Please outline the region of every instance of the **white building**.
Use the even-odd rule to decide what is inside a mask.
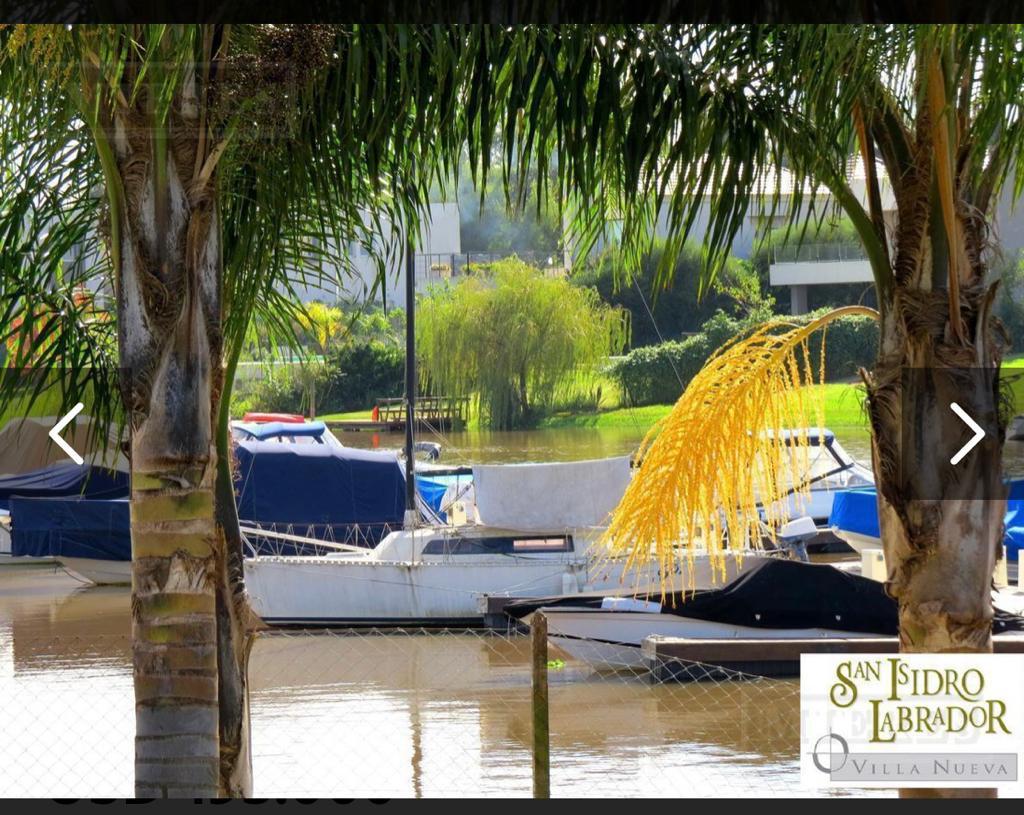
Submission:
[[[815,243],[811,237],[805,244],[773,248],[768,280],[772,286],[789,286],[791,298],[790,308],[793,315],[808,312],[808,290],[810,286],[860,283],[866,286],[874,283],[871,268],[862,246],[832,243]],[[1006,185],[996,206],[993,240],[1006,253],[1014,253],[1024,247],[1024,213],[1016,211],[1012,185]],[[878,165],[880,195],[884,221],[890,234],[896,223],[897,216],[895,199],[884,169]],[[850,159],[847,177],[853,191],[863,206],[868,207],[866,182],[863,162],[858,159]],[[823,193],[823,201],[828,199],[828,193]]]
[[[809,235],[803,244],[770,248],[769,284],[790,288],[790,313],[801,314],[808,311],[808,290],[810,286],[861,283],[866,287],[874,283],[870,265],[861,244],[817,243]],[[771,172],[765,175],[757,196],[751,201],[744,223],[733,240],[731,251],[734,256],[749,260],[762,235],[773,228],[784,226],[787,220],[786,214],[796,187],[791,173],[784,169],[777,180]],[[1024,212],[1016,211],[1012,185],[1006,185],[1003,190],[996,209],[993,239],[1005,253],[1014,253],[1024,248]],[[863,162],[858,158],[851,158],[847,167],[847,180],[863,206],[867,209],[867,190]],[[883,213],[887,226],[894,227],[896,218],[895,198],[883,167],[878,165],[879,182]],[[703,201],[691,229],[691,240],[700,243],[709,226],[709,203]],[[621,222],[610,221],[593,252],[617,241]],[[820,211],[829,205],[829,192],[822,187],[816,191],[816,207]],[[655,231],[660,236],[667,234],[667,214],[663,211],[659,216]],[[776,214],[771,214],[771,200],[777,188],[780,194]],[[810,190],[804,189],[805,202]]]

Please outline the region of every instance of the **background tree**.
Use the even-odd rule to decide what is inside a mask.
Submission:
[[[656,240],[650,252],[644,256],[638,266],[631,265],[622,250],[615,246],[607,248],[595,259],[573,273],[573,282],[596,288],[603,300],[629,310],[631,323],[630,347],[635,348],[654,344],[695,332],[720,309],[742,314],[760,313],[774,304],[763,293],[754,271],[745,261],[730,257],[704,297],[700,296],[704,259],[700,245],[687,244],[677,257],[670,278],[656,283],[665,248],[661,240]]]
[[[440,396],[475,396],[484,422],[494,430],[522,426],[539,406],[549,405],[558,394],[593,376],[599,362],[622,349],[629,327],[625,312],[602,303],[594,289],[572,285],[566,278],[550,276],[514,258],[492,264],[486,277],[467,277],[454,286],[434,288],[418,301],[417,344],[424,385]]]

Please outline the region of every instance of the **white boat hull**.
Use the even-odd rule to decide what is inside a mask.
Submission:
[[[587,561],[540,556],[534,558],[501,556],[460,558],[456,557],[414,562],[384,562],[361,558],[317,558],[285,557],[248,559],[245,563],[246,589],[255,610],[267,623],[289,625],[410,625],[476,624],[483,621],[487,596],[527,598],[552,596],[583,591],[620,592],[638,587],[633,576],[623,581],[621,563],[611,563],[599,572],[592,571]],[[714,572],[706,556],[697,555],[693,572],[685,571],[672,581],[672,588],[715,588],[763,561],[765,556],[747,555],[740,564],[729,558],[725,580]],[[661,587],[655,574],[639,583],[640,590],[656,590]]]
[[[55,560],[68,574],[77,579],[98,585],[131,585],[131,562],[59,556]]]
[[[841,529],[837,527],[833,526],[832,531],[835,536],[843,541],[858,553],[862,553],[866,550],[873,549],[877,550],[882,548],[882,544],[880,538],[873,536]]]
[[[541,609],[546,616],[550,641],[569,655],[599,669],[634,669],[644,667],[640,646],[646,637],[655,635],[692,639],[776,639],[859,638],[877,635],[818,628],[779,629],[729,624],[683,617],[665,613],[609,611],[605,609],[553,607]]]

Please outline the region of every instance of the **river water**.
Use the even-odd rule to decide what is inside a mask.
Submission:
[[[446,795],[528,796],[532,792],[529,640],[525,637],[464,632],[344,633],[291,633],[260,636],[250,663],[255,794],[266,797],[392,797]],[[605,675],[552,651],[550,716],[552,793],[557,796],[806,795],[799,785],[799,689],[794,681],[709,682],[658,685],[638,676]],[[132,795],[134,733],[127,588],[85,587],[52,567],[7,567],[0,570],[0,796],[119,797]],[[633,451],[643,429],[572,429],[511,433],[446,434],[443,463],[599,458]],[[866,435],[839,434],[850,453],[867,458]],[[345,434],[345,443],[375,446],[368,434]],[[377,447],[399,447],[400,437],[377,439]]]
[[[527,637],[476,632],[288,633],[259,637],[251,661],[255,795],[265,797],[529,796],[531,791],[530,643]],[[600,675],[584,664],[567,660],[552,662],[550,704],[552,793],[560,796],[799,795],[799,690],[793,681],[712,682],[652,685],[641,677]],[[55,569],[5,567],[0,574],[0,796],[119,797],[132,795],[133,713],[127,588],[83,587]]]

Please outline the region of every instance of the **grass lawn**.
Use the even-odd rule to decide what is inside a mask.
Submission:
[[[558,413],[541,420],[539,427],[621,427],[650,426],[668,414],[673,405],[653,405],[633,408],[621,408],[584,413]],[[866,427],[867,423],[862,407],[863,397],[863,387],[855,384],[833,383],[815,387],[816,391],[824,388],[825,404],[825,417],[828,427]]]
[[[318,415],[317,419],[325,422],[347,420],[363,420],[368,421],[372,419],[371,410],[361,410],[348,412]]]

